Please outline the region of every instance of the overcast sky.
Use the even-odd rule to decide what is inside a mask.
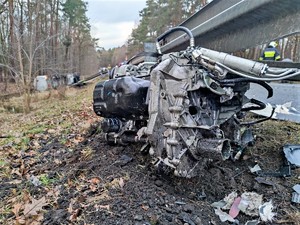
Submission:
[[[88,9],[87,16],[90,20],[91,28],[91,33],[93,38],[100,38],[98,45],[106,49],[121,46],[125,43],[131,32],[134,26],[138,23],[139,19],[139,13],[146,5],[146,0],[86,0],[88,3]]]

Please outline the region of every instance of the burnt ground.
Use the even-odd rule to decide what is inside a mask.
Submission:
[[[240,212],[235,223],[226,222],[222,223],[216,214],[211,204],[222,199],[235,190],[239,194],[246,192],[255,192],[263,195],[263,202],[272,200],[276,217],[276,221],[259,224],[299,224],[299,205],[291,203],[292,187],[300,181],[300,169],[293,168],[291,177],[263,177],[263,184],[254,179],[259,176],[251,173],[248,169],[258,163],[264,171],[274,171],[280,168],[283,163],[282,146],[285,144],[299,142],[300,125],[287,122],[269,121],[254,127],[256,142],[254,147],[249,147],[239,161],[215,161],[208,164],[197,177],[190,179],[180,178],[156,170],[152,164],[149,156],[140,153],[140,145],[136,144],[125,146],[111,146],[106,143],[95,119],[85,131],[77,129],[75,124],[64,133],[50,127],[40,132],[26,133],[27,141],[25,145],[18,145],[21,149],[16,155],[16,148],[17,140],[4,144],[0,148],[6,167],[2,162],[1,171],[0,199],[1,203],[0,224],[118,224],[191,224],[203,225],[214,224],[244,224],[250,220],[258,219],[258,216],[248,216]],[[71,118],[76,121],[75,116],[83,116],[84,108]],[[41,123],[46,119],[39,119],[36,123]],[[33,205],[36,200],[42,201]]]

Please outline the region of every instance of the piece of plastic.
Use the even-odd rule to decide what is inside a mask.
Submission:
[[[261,169],[259,165],[257,164],[253,167],[249,167],[249,168],[251,172],[252,173],[256,173],[257,171],[261,171]]]
[[[261,204],[262,206],[262,195],[260,195],[254,192],[244,192],[241,196],[241,200],[239,205],[238,206],[239,209],[247,215],[252,216],[257,216],[258,214],[258,209]]]
[[[300,167],[300,145],[284,145],[283,150],[285,154],[286,159],[292,164],[298,167]]]
[[[228,214],[224,212],[219,208],[215,209],[215,214],[219,216],[220,220],[223,222],[229,221],[230,222],[235,222],[234,218],[233,218]]]
[[[240,209],[239,211],[238,205],[240,204],[241,198],[242,197],[237,197],[234,201],[230,209],[229,214],[232,218],[236,218],[238,216]]]
[[[300,194],[296,192],[293,192],[292,195],[292,200],[291,201],[295,203],[300,203]]]
[[[277,213],[272,212],[272,211],[274,207],[272,203],[272,201],[270,201],[263,204],[264,205],[259,206],[259,212],[260,218],[263,219],[261,220],[265,222],[269,221],[271,222],[273,221],[276,214]]]
[[[293,186],[293,190],[297,192],[299,195],[300,193],[300,185],[298,184],[297,184]]]

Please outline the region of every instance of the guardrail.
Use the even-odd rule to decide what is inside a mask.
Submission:
[[[219,51],[230,53],[256,46],[264,43],[296,33],[300,33],[300,0],[213,0],[213,1],[179,25],[189,28],[192,32],[195,38],[195,45]],[[164,39],[165,45],[161,48],[164,53],[182,50],[188,46],[188,39],[187,35],[182,35],[175,33]]]

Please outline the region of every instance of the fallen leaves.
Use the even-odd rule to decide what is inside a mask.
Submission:
[[[48,205],[48,204],[45,197],[43,197],[37,200],[31,197],[31,201],[24,204],[20,203],[14,203],[12,211],[15,216],[15,224],[18,225],[35,225],[40,224],[43,219],[43,207]],[[28,195],[23,198],[27,201]]]
[[[90,186],[89,184],[90,189],[92,192],[96,192],[98,189],[98,185],[100,182],[101,181],[100,178],[96,177],[93,178],[89,180]]]
[[[123,178],[121,176],[120,178],[116,178],[111,181],[111,182],[106,184],[107,187],[111,187],[116,189],[117,188],[123,189],[125,185],[125,181],[129,179],[127,177]]]
[[[125,185],[124,180],[122,177],[119,179],[119,185],[122,190],[124,186]]]
[[[16,217],[17,219],[19,217],[19,213],[21,208],[22,208],[23,205],[19,203],[18,203],[14,205],[12,211]]]
[[[40,198],[42,199],[36,200],[33,198],[32,199],[32,203],[30,204],[25,204],[24,209],[24,215],[27,216],[34,216],[38,215],[38,212],[41,212],[43,207],[47,205],[46,198],[44,197]]]
[[[56,207],[60,198],[60,188],[56,188],[61,175],[55,173],[51,174],[52,169],[63,166],[71,161],[70,158],[75,161],[79,159],[84,160],[88,159],[94,155],[94,149],[87,147],[80,149],[78,158],[72,158],[72,151],[82,144],[86,139],[84,133],[88,132],[90,127],[94,122],[100,120],[93,111],[91,99],[87,100],[85,95],[78,95],[82,97],[76,97],[61,101],[57,100],[53,101],[42,101],[36,102],[38,106],[34,113],[26,115],[17,115],[11,114],[5,115],[0,113],[0,121],[4,117],[5,124],[1,123],[1,131],[8,135],[8,138],[0,140],[0,173],[1,187],[8,193],[1,199],[0,206],[0,224],[40,224],[46,207],[49,203],[52,207]],[[83,179],[81,184],[76,180],[68,178],[65,183],[65,188],[70,189],[74,188],[80,190],[84,190],[92,195],[100,194],[101,198],[109,198],[109,195],[103,191],[103,184],[100,178],[94,177],[89,180]],[[79,215],[80,211],[75,206],[71,213],[73,220]],[[30,193],[35,195],[33,199]],[[82,89],[78,92],[82,93]]]

